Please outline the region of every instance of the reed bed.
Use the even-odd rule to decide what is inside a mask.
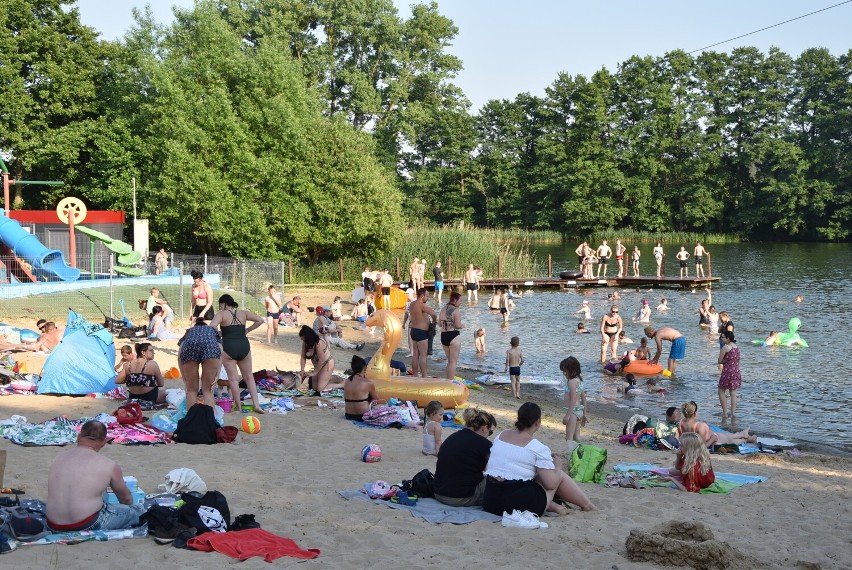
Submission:
[[[591,243],[597,243],[604,239],[611,242],[619,238],[626,243],[655,243],[659,240],[665,244],[694,244],[697,240],[705,244],[722,244],[739,243],[743,241],[741,236],[735,234],[690,232],[652,232],[628,228],[624,229],[600,231],[591,235],[588,239]]]

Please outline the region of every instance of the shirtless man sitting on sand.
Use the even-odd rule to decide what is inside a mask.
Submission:
[[[42,333],[36,342],[28,344],[24,343],[10,347],[16,350],[31,351],[40,351],[49,352],[61,342],[64,332],[56,326],[54,322],[46,322],[39,325],[39,329]]]
[[[90,420],[81,427],[76,447],[60,454],[54,460],[49,470],[46,510],[48,528],[58,532],[89,530],[112,530],[128,528],[139,524],[139,516],[144,512],[142,505],[133,505],[133,497],[123,478],[122,470],[116,462],[98,454],[106,444],[106,427],[100,421]],[[121,504],[105,504],[102,496],[107,487],[111,487]]]
[[[409,314],[411,322],[410,329],[410,337],[413,344],[412,351],[412,372],[414,376],[427,377],[427,356],[429,332],[429,325],[437,322],[437,313],[427,305],[428,299],[428,293],[425,287],[417,290],[416,299],[409,304]]]

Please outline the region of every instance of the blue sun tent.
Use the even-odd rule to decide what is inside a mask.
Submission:
[[[67,325],[61,343],[52,350],[45,363],[38,389],[38,393],[83,395],[91,393],[111,391],[116,388],[114,364],[116,359],[113,337],[102,325],[90,323],[80,315],[69,309]]]

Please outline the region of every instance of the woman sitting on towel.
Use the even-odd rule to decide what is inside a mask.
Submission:
[[[493,415],[477,408],[466,408],[463,414],[466,429],[456,431],[443,441],[438,452],[433,488],[436,500],[447,505],[461,507],[481,505],[485,489],[485,481],[484,472],[487,465],[492,444],[488,439],[496,427],[496,421]]]
[[[572,503],[585,511],[595,510],[595,506],[576,483],[563,471],[561,456],[551,453],[550,449],[533,436],[541,428],[541,409],[536,403],[526,402],[518,410],[514,429],[502,431],[495,439],[486,470],[486,483],[483,501],[484,510],[496,515],[517,511],[528,511],[540,517],[546,510],[563,515],[570,513],[569,508],[555,501],[559,499]]]
[[[165,402],[166,392],[158,390],[165,386],[164,378],[158,365],[154,359],[155,355],[153,346],[148,342],[135,344],[136,359],[124,366],[117,376],[115,382],[117,384],[126,384],[128,393],[128,399],[144,400],[156,404]]]
[[[373,381],[366,377],[365,373],[367,365],[366,361],[357,355],[353,355],[351,362],[351,369],[353,373],[350,377],[344,384],[345,418],[349,420],[362,421],[363,414],[370,410],[370,402],[377,399],[376,390]]]

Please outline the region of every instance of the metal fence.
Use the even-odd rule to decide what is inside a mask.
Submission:
[[[109,257],[101,257],[93,260],[78,258],[78,266],[87,268],[80,280],[71,282],[29,283],[21,284],[7,280],[6,265],[0,265],[0,321],[31,321],[34,329],[35,321],[42,318],[64,324],[69,308],[94,322],[101,322],[106,318],[128,318],[135,324],[146,324],[148,315],[140,307],[140,301],[149,298],[151,287],[156,287],[173,308],[179,321],[188,324],[191,302],[192,280],[188,274],[193,270],[201,271],[212,285],[216,296],[228,291],[243,308],[264,314],[263,300],[270,284],[284,291],[298,273],[302,265],[289,262],[254,260],[194,255],[172,254],[169,269],[162,275],[156,275],[152,257],[145,261],[146,276],[140,277],[120,277],[111,272],[112,263]],[[345,281],[330,281],[313,285],[344,286]],[[95,266],[95,280],[90,279],[88,269]],[[12,261],[0,258],[0,264]]]

